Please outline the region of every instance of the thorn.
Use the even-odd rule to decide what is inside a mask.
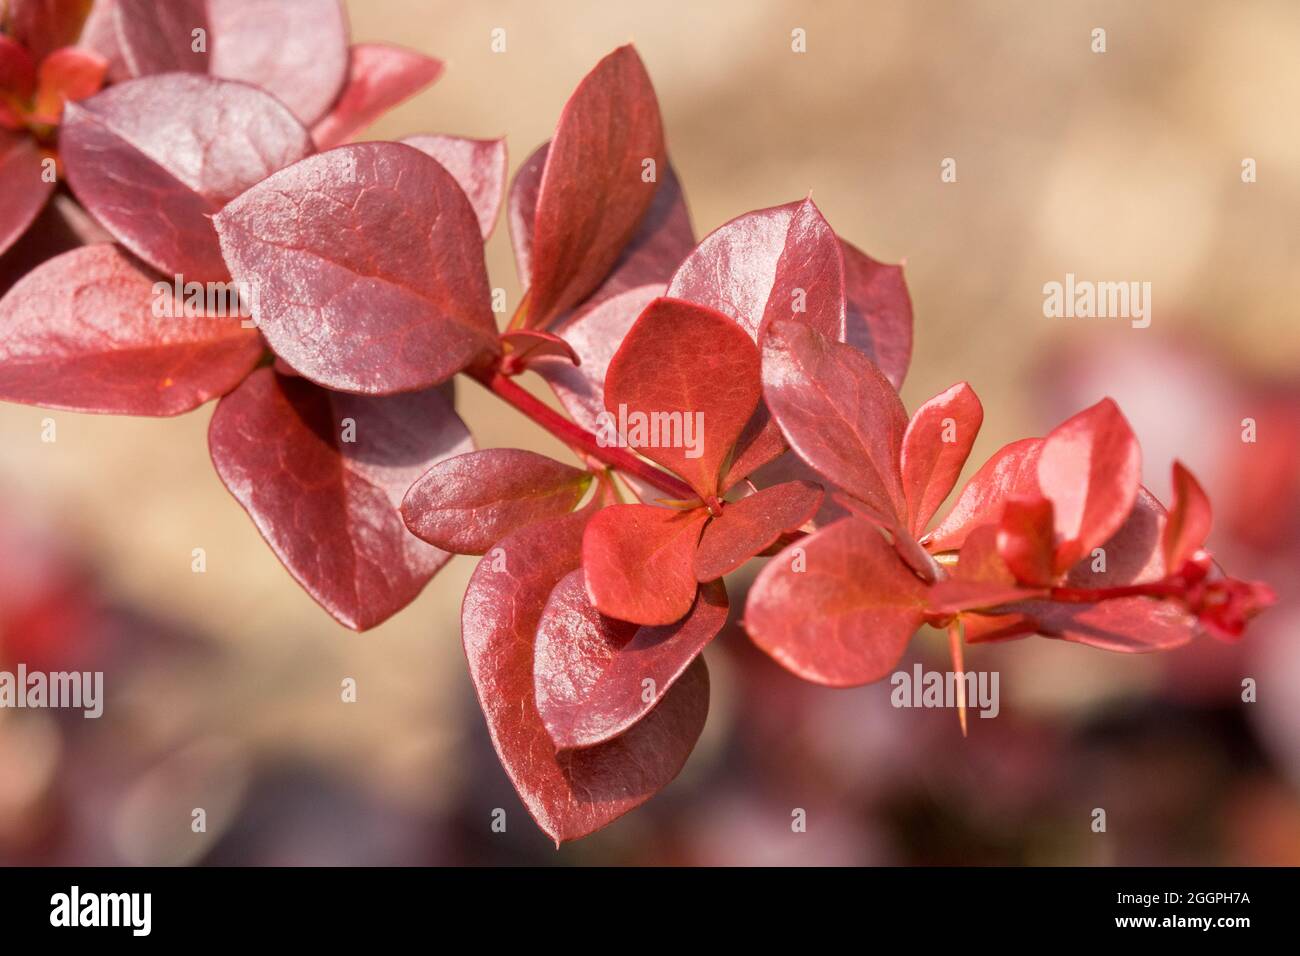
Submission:
[[[954,669],[959,721],[963,738],[968,737],[966,687],[963,676],[964,668],[962,645],[964,627],[958,616],[949,625],[949,640]]]

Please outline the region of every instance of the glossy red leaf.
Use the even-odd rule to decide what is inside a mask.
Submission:
[[[956,502],[941,523],[922,539],[922,544],[933,553],[959,549],[969,533],[976,527],[998,523],[1006,500],[1013,496],[1032,497],[1039,494],[1037,470],[1043,439],[1030,438],[1012,442],[1000,449],[983,464],[961,491]]]
[[[764,341],[763,366],[764,392],[768,406],[791,447],[822,476],[864,503],[871,512],[891,524],[906,524],[907,508],[899,465],[908,418],[895,389],[876,366],[853,347],[826,338],[806,324],[785,320],[773,322]]]
[[[806,680],[831,686],[855,686],[883,678],[895,667],[909,640],[925,618],[926,586],[910,571],[874,525],[852,517],[832,525],[793,544],[767,563],[750,589],[743,623],[754,642],[782,665]]]
[[[650,713],[623,734],[602,745],[558,754],[537,710],[534,677],[535,635],[549,596],[560,581],[579,566],[584,525],[592,513],[591,508],[521,529],[501,542],[499,552],[485,556],[471,578],[462,609],[462,633],[471,675],[498,757],[532,818],[558,844],[596,831],[650,798],[676,776],[697,740],[708,713],[708,673],[700,658]]]
[[[208,73],[212,41],[207,0],[113,0],[113,20],[118,48],[132,78],[170,72]],[[197,30],[204,31],[200,42]]]
[[[402,514],[408,528],[422,540],[453,553],[482,554],[512,531],[540,520],[568,513],[579,503],[592,478],[585,472],[539,454],[520,449],[499,448],[467,453],[437,464],[413,483],[402,504]]]
[[[399,511],[403,495],[419,475],[438,462],[473,449],[467,429],[439,389],[381,398],[354,396],[324,390],[301,378],[281,376],[263,367],[219,403],[209,426],[209,447],[219,477],[252,519],[276,555],[302,587],[339,622],[358,631],[376,626],[410,603],[451,556],[415,538],[403,524]]]
[[[580,569],[563,578],[551,593],[537,629],[534,669],[536,704],[545,728],[559,751],[590,747],[605,743],[631,728],[658,704],[727,622],[728,600],[721,581],[702,587],[693,608],[681,621],[662,627],[640,626],[602,616],[590,602]]]
[[[628,44],[608,55],[583,79],[566,104],[550,144],[538,188],[529,257],[531,270],[526,327],[542,327],[586,298],[604,280],[639,227],[655,196],[658,174],[667,167],[658,105],[649,76],[634,49]],[[655,181],[643,180],[646,161],[654,161]]]
[[[26,47],[38,62],[54,50],[76,42],[92,6],[92,0],[8,0],[0,5],[6,31]]]
[[[838,239],[811,199],[747,213],[727,223],[706,237],[680,266],[669,284],[668,295],[705,305],[735,319],[757,343],[766,324],[774,319],[795,319],[811,326],[832,340],[843,340],[845,317],[845,284],[843,258]]]
[[[678,474],[704,498],[718,493],[721,467],[761,398],[759,351],[741,329],[723,315],[691,303],[666,298],[654,300],[638,318],[609,365],[605,383],[605,408],[619,423],[625,418],[635,426],[634,416],[641,415],[652,425],[666,415],[677,428],[665,437],[662,429],[645,437],[659,446],[640,443],[633,427],[625,438],[638,452]]]
[[[441,163],[452,175],[465,193],[477,215],[482,235],[485,240],[492,232],[500,209],[506,181],[507,159],[505,139],[480,140],[444,135],[419,135],[405,138],[400,141],[419,150]]]
[[[588,593],[599,612],[624,621],[650,625],[670,625],[683,617],[694,603],[697,587],[692,561],[708,513],[703,507],[683,511],[641,504],[626,504],[603,509],[588,524],[584,535],[582,560]]]
[[[1115,533],[1130,513],[1139,487],[1141,474],[1141,455],[1136,437],[1118,407],[1111,399],[1104,399],[1058,426],[1045,438],[1038,464],[1038,482],[1043,495],[1051,500],[1055,509],[1058,541],[1057,568],[1068,567]]]
[[[846,241],[840,240],[844,262],[846,301],[845,341],[862,352],[876,364],[896,388],[901,388],[910,362],[913,336],[913,312],[901,266],[879,263]]]
[[[822,498],[822,489],[808,482],[794,481],[765,488],[737,501],[725,504],[721,515],[711,520],[705,528],[695,554],[693,567],[698,581],[711,581],[731,572],[775,543],[783,533],[801,528],[818,512]]]
[[[320,149],[326,149],[344,142],[370,125],[387,111],[434,83],[445,69],[442,61],[405,48],[384,44],[354,44],[349,51],[348,75],[344,87],[330,110],[312,129],[313,138]],[[498,199],[505,186],[502,182],[497,191]]]
[[[166,417],[185,412],[235,387],[255,366],[264,350],[256,330],[243,328],[239,318],[170,318],[155,315],[157,277],[116,246],[104,244],[76,249],[51,259],[18,282],[0,302],[0,394],[3,400],[81,411]]]
[[[0,192],[0,253],[5,252],[22,236],[41,212],[55,187],[55,183],[43,177],[43,153],[32,137],[0,128],[0,180],[6,185]]]
[[[313,147],[305,130],[272,96],[247,86],[188,74],[169,74],[119,84],[86,101],[68,105],[60,136],[60,148],[71,187],[85,207],[130,250],[168,276],[183,274],[185,281],[222,281],[228,276],[211,218],[224,204],[272,172],[307,155]]]
[[[303,376],[329,388],[365,394],[385,394],[421,388],[442,381],[497,346],[478,219],[456,180],[440,164],[414,148],[396,143],[366,143],[335,148],[275,173],[227,205],[215,218],[223,252],[234,277],[259,291],[253,314],[272,348]]]
[[[1028,498],[1014,497],[1007,500],[998,529],[997,546],[999,554],[1018,581],[1031,586],[1048,587],[1057,576],[1054,543],[1054,515],[1052,502],[1044,497]]]
[[[40,63],[38,87],[31,120],[53,125],[59,124],[66,103],[79,101],[94,95],[103,85],[108,65],[107,61],[94,52],[74,47],[66,47],[55,51]]]
[[[1191,472],[1179,462],[1175,461],[1172,468],[1172,480],[1173,496],[1171,506],[1162,536],[1162,550],[1167,570],[1177,572],[1204,544],[1211,528],[1212,512],[1209,499]]]
[[[918,539],[955,485],[973,446],[983,420],[983,408],[969,383],[961,382],[929,400],[916,411],[906,429],[901,455],[901,471],[907,508],[907,527]]]

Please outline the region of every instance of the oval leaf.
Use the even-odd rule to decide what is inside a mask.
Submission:
[[[819,487],[808,482],[793,481],[765,488],[737,501],[724,504],[721,515],[709,522],[702,535],[694,559],[694,570],[698,581],[710,581],[731,572],[775,543],[783,533],[796,530],[812,519],[820,507],[823,495]]]
[[[982,404],[969,384],[962,382],[931,399],[919,408],[909,423],[904,437],[901,458],[901,470],[907,507],[907,525],[913,536],[919,538],[932,518],[954,487],[978,434],[983,418]]]
[[[470,201],[478,218],[482,235],[485,240],[493,230],[504,192],[507,167],[507,160],[505,140],[480,140],[444,135],[420,135],[406,138],[400,141],[425,153],[441,163],[456,180]]]
[[[348,75],[344,88],[331,109],[312,129],[313,138],[320,149],[326,149],[344,142],[368,126],[389,110],[436,81],[445,68],[442,62],[409,49],[385,44],[357,44],[350,47]],[[498,190],[498,199],[505,186],[503,181]]]
[[[1037,468],[1043,442],[1039,437],[1016,441],[1004,446],[986,461],[963,488],[955,504],[941,523],[920,542],[932,553],[959,549],[972,530],[983,525],[996,525],[1000,520],[1005,502],[1012,497],[1034,497],[1039,495]]]
[[[25,233],[43,209],[55,187],[54,180],[47,181],[43,173],[43,153],[32,137],[0,128],[0,180],[6,184],[0,195],[0,253],[5,252]]]
[[[1178,572],[1189,559],[1203,546],[1211,528],[1212,512],[1208,497],[1191,472],[1179,462],[1175,461],[1172,468],[1173,499],[1166,526],[1162,535],[1162,549],[1166,567],[1172,573]]]
[[[889,265],[878,262],[842,239],[841,248],[844,259],[846,303],[845,341],[862,352],[876,364],[896,388],[901,388],[910,362],[913,336],[913,312],[901,266]]]
[[[112,10],[118,49],[132,77],[139,77],[172,72],[208,73],[210,46],[208,41],[211,30],[208,14],[208,0],[113,0]],[[204,42],[200,44],[194,35],[197,30],[203,30]]]

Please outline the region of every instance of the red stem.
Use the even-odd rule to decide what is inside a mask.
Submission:
[[[578,425],[559,414],[508,377],[493,369],[468,372],[479,383],[569,446],[618,470],[634,476],[663,492],[670,498],[676,500],[692,500],[698,497],[695,491],[679,479],[651,465],[623,448],[601,445],[595,436]]]

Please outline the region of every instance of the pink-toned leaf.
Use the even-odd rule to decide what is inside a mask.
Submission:
[[[116,37],[116,45],[131,77],[139,77],[172,72],[208,73],[210,64],[211,34],[207,0],[113,0],[112,14]]]
[[[558,754],[538,712],[534,682],[535,638],[546,602],[557,584],[580,564],[583,529],[593,510],[588,509],[521,529],[500,543],[501,554],[485,556],[471,578],[462,609],[462,633],[471,675],[498,756],[529,814],[557,844],[593,833],[644,802],[668,784],[682,768],[703,727],[708,707],[708,677],[701,658],[680,678],[657,707],[625,733],[602,745]]]
[[[812,519],[819,509],[823,490],[809,482],[793,481],[765,488],[737,501],[725,504],[721,515],[710,521],[703,531],[694,559],[694,572],[699,581],[711,581],[731,572],[772,545],[785,532],[796,530]]]
[[[529,257],[531,273],[526,327],[543,327],[587,297],[604,280],[639,227],[653,200],[657,182],[643,179],[647,161],[653,161],[655,173],[667,167],[658,105],[649,76],[634,49],[628,44],[608,55],[582,80],[566,104],[549,147],[538,188]]]
[[[793,450],[829,481],[863,502],[869,510],[891,525],[906,523],[907,508],[899,465],[908,418],[894,387],[872,362],[852,347],[826,338],[804,323],[781,319],[770,326],[764,342],[763,363],[764,394],[769,408]]]
[[[37,70],[37,63],[27,48],[7,34],[0,33],[0,110],[4,109],[4,101],[6,97],[16,98],[20,102],[30,99],[36,90]],[[10,117],[11,122],[20,122],[16,117]],[[0,121],[6,118],[5,113],[0,113]]]
[[[74,47],[65,47],[53,52],[41,62],[38,77],[38,88],[32,115],[34,121],[54,125],[59,123],[66,103],[79,101],[94,95],[103,85],[109,63],[95,52]]]
[[[1162,504],[1144,487],[1140,487],[1131,510],[1118,530],[1098,548],[1082,556],[1078,563],[1067,571],[1063,584],[1078,588],[1103,588],[1158,581],[1170,571],[1165,562],[1162,542],[1167,524],[1167,516]]]
[[[975,642],[1021,636],[1032,633],[1117,652],[1136,653],[1169,650],[1190,642],[1196,635],[1196,620],[1180,607],[1169,602],[1158,602],[1142,596],[1113,599],[1094,604],[1069,604],[1046,601],[1030,601],[1006,605],[1003,609],[1011,614],[1010,624],[973,636],[968,632],[968,640]]]
[[[478,217],[482,236],[486,239],[492,232],[500,209],[506,181],[507,159],[505,139],[480,140],[444,135],[419,135],[406,138],[400,141],[420,150],[441,163],[453,176],[466,194]]]
[[[912,635],[925,619],[926,586],[906,567],[878,529],[862,519],[849,518],[821,530],[786,548],[762,569],[749,593],[743,624],[755,643],[782,665],[806,680],[831,686],[855,686],[883,678],[895,667]]]
[[[312,147],[306,131],[284,107],[267,94],[247,86],[189,74],[169,74],[119,84],[88,100],[67,105],[59,146],[71,187],[85,207],[130,250],[167,275],[182,274],[186,281],[221,281],[228,277],[211,218],[224,204],[274,171],[307,155]]]
[[[691,562],[709,513],[703,507],[682,511],[641,504],[626,504],[603,509],[588,524],[584,535],[582,560],[587,589],[594,605],[605,615],[638,624],[665,625],[679,621],[693,605],[698,587]]]
[[[999,554],[1018,581],[1030,586],[1041,587],[1049,586],[1057,576],[1054,560],[1054,518],[1052,502],[1042,496],[1033,498],[1012,497],[1006,501],[998,529],[997,546]]]
[[[908,425],[901,454],[901,470],[908,515],[907,527],[914,537],[920,537],[931,519],[952,490],[970,453],[983,420],[983,408],[969,383],[961,382],[929,400],[916,411]]]
[[[1172,468],[1172,481],[1173,493],[1172,504],[1162,536],[1162,549],[1166,568],[1171,572],[1177,572],[1204,544],[1211,528],[1212,512],[1208,497],[1191,472],[1179,462],[1175,461]]]
[[[551,593],[537,629],[534,674],[537,709],[558,751],[590,747],[607,742],[628,730],[654,709],[727,622],[728,596],[720,581],[702,587],[692,609],[680,622],[662,627],[640,626],[602,616],[590,602],[580,569],[564,577]]]
[[[0,180],[5,184],[0,193],[0,253],[5,252],[22,236],[41,212],[56,186],[43,175],[43,153],[32,137],[0,128]]]
[[[1141,473],[1141,453],[1135,434],[1113,400],[1104,399],[1058,426],[1045,438],[1038,464],[1038,482],[1043,495],[1051,500],[1055,509],[1058,541],[1057,568],[1063,570],[1114,534],[1129,515],[1139,488]]]
[[[86,246],[55,257],[16,283],[0,304],[0,399],[78,411],[158,416],[183,413],[235,387],[256,365],[264,349],[256,330],[243,328],[239,318],[155,316],[155,275],[115,245]]]
[[[650,303],[629,332],[609,366],[605,383],[605,409],[620,422],[623,408],[630,424],[638,413],[652,424],[665,414],[680,425],[665,444],[662,434],[645,436],[653,445],[640,442],[633,427],[625,437],[631,447],[685,479],[702,498],[717,494],[722,466],[761,398],[759,353],[747,335],[726,317],[703,306],[662,297]]]
[[[38,62],[54,50],[76,42],[92,6],[92,0],[7,0],[0,4],[0,13],[4,14],[3,26],[7,32],[26,47]]]
[[[1000,449],[983,464],[961,491],[955,504],[940,524],[920,541],[932,553],[959,549],[969,533],[976,527],[999,523],[1005,501],[1012,496],[1031,497],[1039,494],[1037,470],[1043,439],[1032,438],[1014,441]]]
[[[383,44],[355,44],[350,48],[347,80],[334,105],[312,129],[313,138],[320,149],[326,149],[344,142],[370,125],[386,112],[436,81],[443,72],[444,65],[441,61],[405,48]],[[498,199],[505,186],[503,181],[497,190]],[[504,145],[500,159],[504,162]]]
[[[507,224],[515,259],[517,274],[522,285],[526,287],[530,284],[532,269],[532,246],[536,211],[543,171],[545,167],[550,145],[549,139],[527,156],[516,172],[509,188],[506,203]]]
[[[844,341],[862,352],[876,364],[896,388],[901,387],[910,363],[913,334],[913,312],[901,266],[879,263],[846,241],[840,240],[844,260],[845,282],[847,304]]]
[[[366,143],[340,147],[307,159],[270,176],[227,205],[214,219],[223,252],[234,277],[259,292],[252,312],[272,348],[303,376],[327,387],[366,395],[415,390],[442,381],[497,346],[478,218],[452,174],[420,151],[398,143]]]
[[[438,462],[473,448],[467,429],[438,389],[380,398],[353,396],[324,390],[301,378],[287,378],[263,367],[219,403],[209,426],[209,448],[219,476],[297,582],[340,623],[360,631],[378,625],[411,602],[451,556],[417,539],[404,525],[398,512],[403,495],[420,474]]]
[[[118,0],[95,0],[78,41],[78,45],[94,51],[104,58],[108,65],[106,76],[109,82],[122,82],[135,76],[126,62],[116,23],[116,12]]]
[[[402,514],[409,530],[426,542],[453,553],[483,554],[504,536],[523,526],[574,510],[590,483],[590,474],[539,454],[519,449],[489,449],[460,455],[437,464],[412,485],[402,504]]]
[[[518,367],[527,368],[542,358],[557,358],[571,366],[580,366],[581,360],[578,354],[566,340],[555,334],[538,330],[520,329],[505,332],[500,336],[502,344],[508,349],[511,362]]]

